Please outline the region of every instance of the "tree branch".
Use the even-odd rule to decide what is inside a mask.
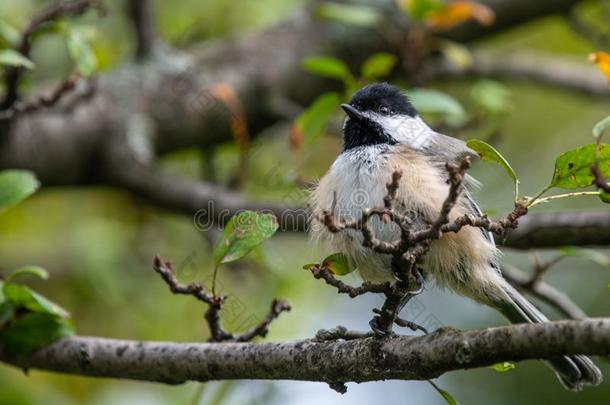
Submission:
[[[535,283],[531,285],[531,277],[524,272],[514,266],[506,263],[502,265],[502,274],[512,285],[520,290],[529,294],[547,303],[559,311],[565,316],[572,319],[582,319],[587,318],[587,314],[575,303],[572,300],[569,296],[543,281],[539,280]]]
[[[498,242],[505,246],[517,249],[549,248],[572,245],[577,246],[605,246],[610,245],[610,212],[606,211],[575,211],[531,214],[520,219],[518,228],[509,232],[505,239],[498,237]]]
[[[487,51],[478,51],[473,53],[472,65],[464,68],[455,66],[446,60],[431,62],[428,67],[425,79],[452,77],[466,75],[474,75],[501,79],[518,80],[524,80],[554,86],[598,96],[609,97],[610,93],[605,77],[599,72],[597,68],[583,61],[528,51],[518,51],[507,54],[497,54]]]
[[[132,21],[134,30],[136,35],[136,58],[139,60],[144,60],[150,56],[154,48],[156,37],[154,6],[152,0],[127,0],[128,13]]]
[[[73,337],[60,340],[28,356],[19,358],[0,348],[0,361],[25,369],[37,369],[89,376],[121,378],[177,384],[189,381],[204,381],[228,379],[280,379],[337,383],[374,381],[387,379],[420,380],[435,378],[449,371],[492,365],[499,362],[546,358],[572,354],[603,355],[610,353],[610,318],[594,318],[582,320],[561,321],[539,324],[523,324],[463,332],[449,328],[442,328],[428,335],[417,337],[400,336],[383,339],[373,338],[323,341],[309,340],[279,343],[177,343],[133,341],[90,337]]]
[[[221,296],[206,292],[203,285],[196,283],[185,285],[180,284],[175,276],[172,263],[163,261],[159,256],[155,256],[153,264],[153,268],[162,278],[170,288],[172,293],[177,294],[190,295],[209,306],[204,316],[210,332],[209,342],[224,342],[228,341],[243,342],[247,342],[252,340],[257,337],[265,337],[268,332],[270,324],[283,312],[291,311],[291,307],[285,300],[273,299],[270,310],[265,319],[255,326],[243,333],[235,335],[225,330],[222,324],[220,314],[227,296]]]
[[[5,110],[0,110],[0,122],[13,120],[17,114],[27,114],[43,108],[51,107],[56,104],[65,96],[74,90],[81,78],[79,74],[75,73],[57,85],[50,93],[38,96],[36,99],[23,102],[17,101],[9,108]]]

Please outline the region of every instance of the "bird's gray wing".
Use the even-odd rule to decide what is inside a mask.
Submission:
[[[467,156],[474,160],[478,157],[477,153],[468,147],[464,141],[432,131],[428,136],[428,141],[422,147],[422,152],[431,157],[443,163],[448,163],[459,164]]]
[[[463,195],[465,199],[467,209],[473,214],[479,216],[484,215],[476,202],[475,202],[467,188],[465,188]],[[495,247],[495,241],[492,233],[482,228],[479,228],[487,240]],[[469,176],[471,181],[477,181],[473,178]]]
[[[431,130],[425,132],[425,139],[418,138],[410,139],[409,146],[417,150],[432,159],[435,164],[444,171],[447,163],[458,164],[467,156],[474,160],[478,157],[477,153],[468,147],[464,141],[435,132]],[[478,181],[467,173],[464,192],[465,204],[470,213],[480,216],[482,212],[472,197],[468,189],[480,187]],[[495,245],[493,235],[488,231],[481,229],[486,239]]]

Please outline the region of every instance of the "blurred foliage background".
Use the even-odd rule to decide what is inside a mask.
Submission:
[[[49,269],[52,279],[43,282],[32,279],[30,285],[71,311],[79,334],[134,339],[202,341],[207,338],[200,305],[188,297],[172,296],[150,266],[155,253],[175,260],[181,282],[209,279],[212,269],[211,250],[205,236],[196,230],[190,218],[153,208],[129,195],[108,188],[45,188],[22,204],[0,214],[0,272],[33,263]],[[323,384],[292,382],[227,382],[174,386],[76,377],[33,371],[26,373],[0,364],[0,404],[158,404],[175,403],[242,404],[369,403],[383,398],[387,404],[444,403],[426,382],[386,382],[349,385],[348,394],[340,396]],[[287,298],[294,310],[273,323],[269,340],[307,338],[320,328],[339,324],[366,330],[371,308],[380,301],[372,296],[353,300],[340,296],[300,269],[303,264],[321,259],[324,252],[306,242],[306,235],[278,234],[244,261],[224,268],[220,275],[222,292],[232,296],[224,317],[230,330],[238,330],[264,315],[272,297]],[[561,152],[591,142],[590,128],[610,111],[610,101],[533,83],[503,82],[509,106],[491,140],[521,175],[523,192],[532,194],[549,181],[555,157]],[[304,4],[304,0],[158,1],[157,23],[165,40],[181,49],[198,42],[259,29],[278,21]],[[487,369],[449,373],[438,382],[463,404],[556,403],[608,404],[610,382],[578,394],[565,392],[543,363],[530,361],[518,364],[516,369],[502,373]],[[303,192],[295,186],[294,177],[316,178],[324,173],[341,147],[337,135],[320,138],[303,157],[302,170],[297,170],[288,139],[291,123],[274,127],[272,136],[256,141],[253,146],[261,156],[248,170],[243,186],[253,198],[295,195],[302,199]],[[475,48],[504,52],[532,49],[584,60],[597,47],[576,36],[561,17],[549,17],[476,43]],[[103,19],[91,13],[75,21],[92,44],[102,72],[123,64],[135,45],[120,0],[107,1],[108,13]],[[572,257],[553,269],[545,279],[573,297],[591,316],[607,315],[610,299],[607,287],[610,270]],[[411,310],[417,322],[431,322],[465,329],[504,324],[504,320],[494,312],[450,293],[430,287]],[[32,56],[38,67],[28,76],[26,86],[43,85],[69,73],[71,66],[61,39],[49,36],[36,43]],[[501,168],[480,162],[472,172],[484,185],[478,196],[484,209],[492,213],[500,213],[511,206],[512,185]],[[454,97],[470,112],[475,108],[477,79],[437,80],[430,86]],[[0,19],[14,27],[22,27],[34,12],[50,2],[0,0]],[[165,169],[186,176],[200,176],[202,152],[194,148],[165,157]],[[227,143],[214,156],[220,179],[229,179],[240,158],[235,146]],[[584,208],[601,209],[597,198],[583,198],[540,206],[537,211]],[[505,251],[505,260],[530,269],[531,253]],[[603,371],[610,377],[608,362],[600,361]],[[542,258],[553,256],[553,252],[540,252]]]

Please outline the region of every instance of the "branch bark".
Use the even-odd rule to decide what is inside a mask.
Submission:
[[[0,361],[25,369],[37,369],[89,376],[121,378],[177,384],[189,381],[203,381],[227,379],[275,379],[313,381],[332,383],[361,382],[391,379],[420,380],[435,378],[449,371],[487,366],[500,362],[547,358],[572,354],[603,355],[610,353],[610,318],[561,321],[540,324],[522,324],[463,332],[450,328],[442,328],[428,335],[417,337],[404,336],[381,339],[372,338],[328,341],[307,340],[281,343],[185,343],[145,342],[89,337],[74,337],[63,339],[26,357],[18,358],[0,349]]]
[[[577,246],[605,246],[610,245],[610,212],[606,211],[577,211],[531,214],[520,219],[518,228],[512,231],[507,235],[506,240],[498,240],[498,242],[505,246],[518,249],[549,248],[572,245]]]
[[[457,68],[446,62],[431,64],[429,68],[428,77],[448,77],[465,75],[469,74],[495,78],[515,80],[525,80],[549,85],[603,97],[610,96],[610,91],[605,78],[595,66],[580,61],[551,55],[546,55],[529,51],[521,51],[498,55],[488,51],[478,51],[473,54],[472,65],[463,69]]]

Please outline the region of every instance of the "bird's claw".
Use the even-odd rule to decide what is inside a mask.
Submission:
[[[420,330],[421,331],[425,334],[429,334],[428,330],[424,327],[414,322],[403,319],[397,316],[395,320],[394,321],[395,324],[401,327],[406,327],[412,330],[412,331],[416,331]]]
[[[379,317],[375,316],[369,323],[370,326],[375,336],[376,337],[380,338],[388,336],[388,331],[381,329],[378,324]]]

